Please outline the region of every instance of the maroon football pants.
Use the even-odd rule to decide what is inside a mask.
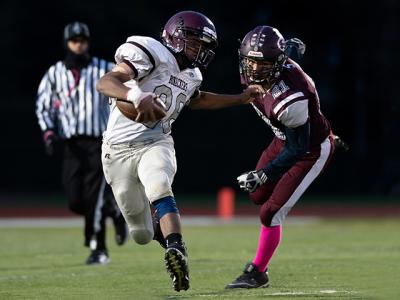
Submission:
[[[266,226],[276,226],[281,224],[288,213],[308,187],[323,170],[329,162],[334,150],[332,137],[328,137],[324,142],[317,146],[310,148],[309,152],[283,175],[279,180],[273,181],[268,181],[254,192],[249,195],[251,199],[256,205],[261,205],[260,212],[260,219],[262,224]],[[284,148],[284,141],[275,137],[272,142],[263,152],[257,164],[256,169],[258,170],[265,166],[271,161],[275,159]]]

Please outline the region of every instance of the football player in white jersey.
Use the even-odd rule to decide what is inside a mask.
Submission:
[[[240,95],[221,95],[199,91],[199,87],[202,81],[201,69],[205,69],[214,56],[214,50],[217,45],[217,37],[215,27],[207,17],[197,12],[186,11],[175,14],[165,25],[160,42],[150,37],[132,36],[116,50],[115,60],[117,64],[112,71],[108,73],[98,81],[97,90],[112,98],[132,102],[138,113],[135,123],[123,115],[113,102],[106,132],[104,134],[102,159],[105,176],[112,189],[118,204],[127,222],[132,238],[139,244],[148,244],[154,237],[166,248],[165,261],[176,291],[189,289],[189,276],[186,249],[182,240],[180,218],[171,187],[176,170],[176,161],[173,140],[170,135],[171,125],[185,105],[195,109],[216,109],[236,105],[249,103],[258,92],[257,87],[249,87]],[[155,115],[162,109],[153,102],[157,98],[165,104],[165,116],[157,121]],[[158,223],[154,230],[150,207],[150,203],[154,206]]]

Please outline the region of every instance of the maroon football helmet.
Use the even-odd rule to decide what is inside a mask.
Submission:
[[[275,28],[268,26],[258,26],[248,33],[246,35],[242,41],[239,50],[239,65],[242,83],[247,85],[252,84],[266,84],[270,85],[274,83],[281,73],[285,62],[288,57],[289,53],[293,47],[297,49],[299,56],[305,53],[305,44],[298,39],[291,39],[286,42],[281,33]]]
[[[176,14],[169,19],[163,29],[161,38],[165,46],[175,54],[181,56],[185,66],[190,68],[197,67],[206,68],[215,55],[214,49],[217,47],[217,36],[215,27],[211,20],[204,15],[200,13],[192,11],[184,11]]]

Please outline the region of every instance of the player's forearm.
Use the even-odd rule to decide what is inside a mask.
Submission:
[[[300,126],[296,128],[287,128],[285,132],[286,134],[286,139],[285,146],[282,152],[273,160],[267,165],[262,168],[267,177],[272,180],[275,180],[279,178],[301,159],[302,159],[309,149],[310,133],[310,125],[308,120],[305,124]]]
[[[286,148],[284,148],[284,150],[280,153],[278,157],[268,164],[262,168],[262,169],[269,180],[277,180],[294,165],[301,157],[294,152]]]
[[[230,95],[218,94],[207,92],[201,91],[199,97],[195,99],[193,99],[189,107],[193,109],[219,109],[232,106],[239,105],[245,103],[248,97],[246,97],[242,94],[234,95]]]
[[[119,74],[116,72],[111,72],[106,74],[97,81],[96,87],[97,91],[105,95],[106,96],[126,100],[127,93],[130,89],[124,85],[123,82],[128,81],[130,77],[126,78],[125,74]]]

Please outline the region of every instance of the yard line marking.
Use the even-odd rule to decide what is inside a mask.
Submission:
[[[300,292],[282,292],[266,293],[262,295],[266,296],[317,296],[323,294],[353,294],[357,293],[356,291],[338,290],[319,290],[321,291],[307,292],[298,291]],[[217,293],[199,294],[194,294],[193,296],[199,297],[210,298],[232,298],[232,293],[226,292],[228,293],[221,293],[215,292]],[[255,294],[240,294],[241,297],[246,297],[253,298]],[[167,299],[177,299],[181,297],[177,296],[169,296],[171,297],[167,297]]]
[[[289,296],[306,295],[308,296],[322,294],[333,294],[337,293],[342,294],[352,294],[357,293],[357,291],[353,291],[341,290],[343,291],[335,290],[319,290],[321,291],[309,292],[283,292],[267,293],[263,295],[268,296]]]

